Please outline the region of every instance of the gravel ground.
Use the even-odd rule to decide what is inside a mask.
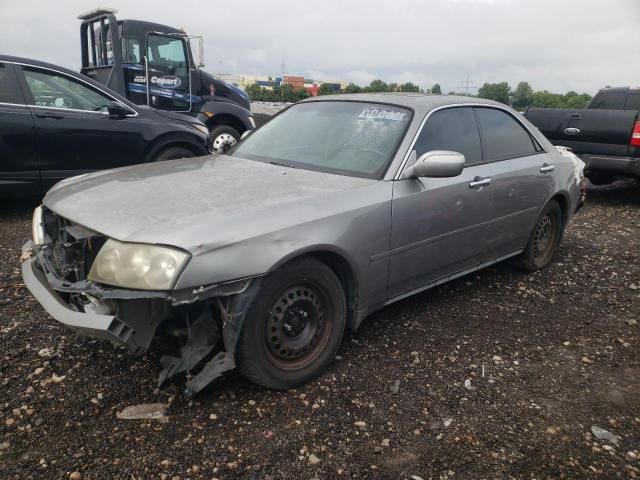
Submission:
[[[134,359],[113,346],[76,335],[49,318],[21,284],[18,259],[22,242],[30,236],[30,203],[5,203],[0,214],[0,479],[198,479],[227,478],[286,479],[381,478],[399,479],[562,478],[634,478],[640,474],[640,244],[640,190],[638,185],[621,184],[591,190],[589,201],[573,221],[552,266],[529,276],[504,263],[387,307],[367,320],[356,334],[347,333],[336,360],[324,375],[306,386],[285,393],[256,388],[233,372],[189,402],[175,384],[157,390],[157,355]],[[123,420],[116,415],[126,407],[146,403],[168,403],[166,417],[158,420]],[[617,436],[608,440],[598,439],[592,430],[595,425]]]

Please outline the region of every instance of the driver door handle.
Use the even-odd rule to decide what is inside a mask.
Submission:
[[[469,183],[469,187],[472,188],[477,188],[489,185],[492,183],[492,178],[484,178],[477,176]]]
[[[37,113],[34,115],[40,118],[45,118],[60,119],[64,118],[64,115],[51,113]]]
[[[554,171],[555,167],[554,165],[550,165],[545,163],[540,169],[540,172],[543,173],[547,173],[553,171]]]

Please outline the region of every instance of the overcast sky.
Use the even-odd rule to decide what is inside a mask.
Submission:
[[[188,33],[205,35],[205,69],[213,73],[241,73],[279,75],[284,57],[287,73],[318,79],[342,79],[363,85],[376,78],[391,82],[412,81],[425,88],[439,82],[444,92],[460,90],[461,81],[468,76],[476,87],[486,82],[508,81],[514,88],[518,81],[529,81],[535,90],[594,92],[605,85],[640,84],[640,0],[272,0],[207,0],[140,0],[134,1],[100,0],[100,5],[118,8],[118,18],[142,19],[184,28]],[[88,0],[0,0],[0,53],[29,57],[78,69],[80,55],[78,14],[99,6]]]

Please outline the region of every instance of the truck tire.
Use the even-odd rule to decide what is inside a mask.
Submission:
[[[240,140],[241,136],[237,130],[227,125],[221,125],[217,126],[213,126],[210,131],[210,136],[212,140],[212,151],[215,153],[225,153]]]
[[[184,147],[169,147],[162,150],[153,157],[152,161],[154,162],[158,161],[171,160],[183,158],[193,157],[194,153],[190,150]]]
[[[518,266],[527,272],[533,272],[542,269],[548,265],[556,251],[562,236],[563,230],[562,213],[560,207],[556,201],[551,200],[544,208],[536,221],[535,225],[529,240],[525,249],[516,260]]]
[[[247,379],[259,385],[274,389],[289,389],[305,383],[321,374],[334,358],[341,341],[346,323],[346,304],[344,291],[338,278],[330,268],[321,262],[312,258],[305,257],[287,264],[264,279],[260,289],[248,312],[236,350],[236,358],[239,371]]]

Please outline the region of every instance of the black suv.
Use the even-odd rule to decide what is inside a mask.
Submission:
[[[0,55],[0,195],[27,195],[41,193],[63,178],[93,171],[152,161],[173,159],[208,154],[211,144],[206,126],[198,120],[183,114],[154,110],[148,107],[136,105],[109,89],[85,76],[54,65],[28,59]]]

